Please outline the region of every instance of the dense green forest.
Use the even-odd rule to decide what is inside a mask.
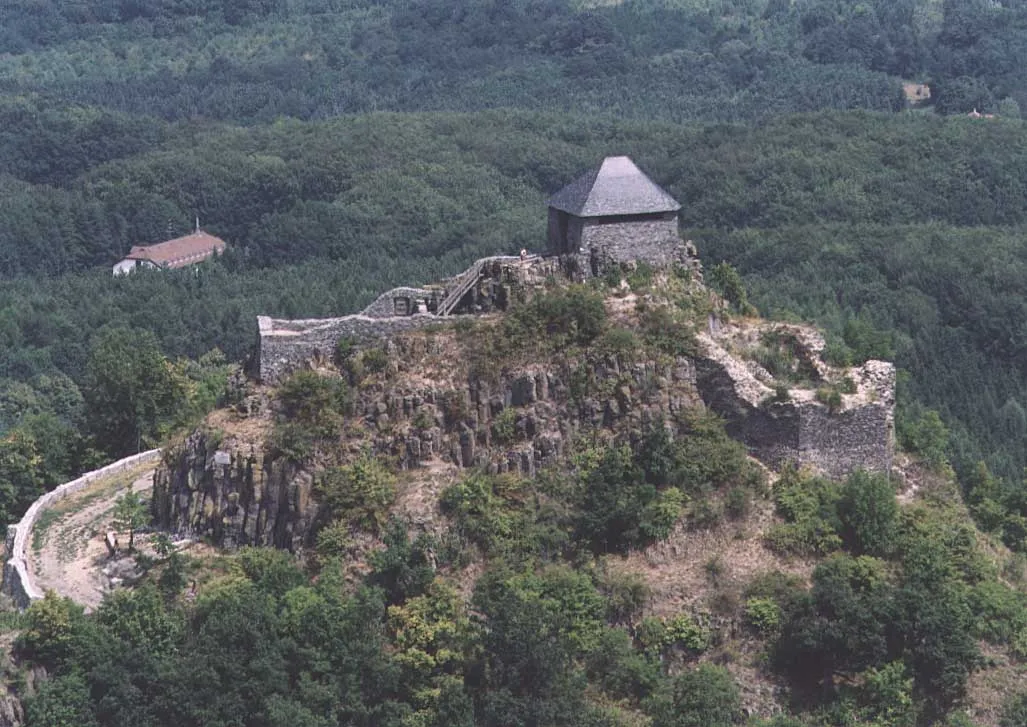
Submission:
[[[829,332],[829,354],[839,362],[883,356],[900,367],[899,442],[939,467],[952,463],[977,523],[1016,550],[1027,550],[1024,438],[1027,434],[1027,133],[1019,111],[1027,102],[1027,6],[1017,0],[636,0],[614,3],[561,0],[75,0],[11,0],[3,5],[0,38],[0,516],[13,521],[44,489],[110,458],[159,443],[235,395],[236,364],[245,365],[256,337],[255,316],[309,317],[352,313],[388,286],[444,278],[479,256],[544,246],[545,197],[608,154],[627,154],[682,202],[682,233],[695,240],[708,270],[725,260],[742,273],[751,301],[764,315],[816,321]],[[94,619],[52,602],[36,614],[26,647],[59,674],[30,709],[32,724],[150,724],[165,704],[179,724],[228,724],[250,704],[272,724],[610,724],[579,701],[584,682],[670,726],[685,704],[711,726],[740,720],[729,681],[714,667],[672,678],[658,667],[662,656],[625,637],[601,578],[568,568],[587,539],[577,534],[556,563],[533,561],[534,575],[496,571],[475,591],[474,612],[506,627],[484,638],[450,593],[417,579],[417,550],[397,536],[361,592],[351,597],[268,556],[248,554],[235,580],[190,611],[147,591],[113,602]],[[1025,620],[1018,595],[997,592],[993,573],[971,572],[957,527],[930,558],[912,522],[885,553],[845,541],[848,554],[819,568],[812,591],[763,585],[751,597],[772,603],[778,618],[768,637],[777,671],[798,686],[818,681],[799,666],[843,673],[898,700],[891,715],[855,711],[830,717],[893,725],[931,719],[956,701],[977,654],[955,636],[930,655],[912,650],[924,622],[951,634],[984,617]],[[110,267],[132,246],[185,234],[196,219],[231,245],[221,259],[192,270],[111,278]],[[823,614],[841,608],[855,620],[866,610],[886,628],[840,647],[822,627]],[[392,618],[440,618],[450,620],[433,646],[401,644]],[[451,651],[428,675],[408,671],[425,649]],[[846,533],[833,489],[822,504],[832,532]],[[927,83],[931,98],[911,108],[902,83]],[[558,615],[572,592],[584,615],[568,624]],[[941,589],[937,613],[919,613],[917,599]],[[841,701],[867,709],[875,693],[855,691]],[[1008,643],[1014,635],[997,627],[978,637]],[[100,704],[91,697],[123,682],[124,690]],[[818,710],[825,695],[810,693],[802,704]],[[396,579],[419,583],[396,596]],[[973,108],[997,118],[966,118]],[[254,660],[260,673],[236,671]]]

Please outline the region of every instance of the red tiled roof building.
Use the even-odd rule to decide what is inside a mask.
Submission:
[[[223,240],[200,230],[189,235],[149,246],[133,246],[128,255],[113,268],[114,275],[125,274],[139,267],[161,268],[165,269],[186,267],[206,260],[216,253],[220,254],[227,246]]]

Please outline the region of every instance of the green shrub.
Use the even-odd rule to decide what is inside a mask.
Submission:
[[[836,413],[841,410],[843,402],[841,393],[837,388],[828,386],[822,386],[817,389],[816,394],[816,400],[825,405],[830,413]]]
[[[781,626],[782,614],[780,606],[772,598],[751,598],[746,601],[745,608],[745,617],[748,624],[762,635],[766,636],[776,633]]]
[[[631,638],[622,628],[606,628],[602,632],[595,647],[589,651],[586,661],[586,671],[591,683],[599,685],[607,694],[619,699],[635,701],[651,693],[659,683],[661,676],[659,662],[634,649]]]
[[[504,318],[503,325],[505,336],[511,345],[528,345],[536,349],[541,343],[554,348],[563,345],[588,345],[601,335],[606,328],[607,316],[603,296],[581,285],[574,285],[552,292],[537,296],[528,303],[517,307]]]
[[[838,534],[841,525],[837,512],[839,493],[837,485],[826,479],[805,475],[793,467],[785,467],[774,487],[774,498],[777,512],[786,522],[771,528],[766,535],[767,544],[771,549],[783,554],[807,555],[826,554],[841,547],[842,541]]]
[[[635,263],[634,269],[629,272],[626,279],[630,287],[633,292],[640,292],[646,290],[651,287],[655,272],[653,266],[644,261],[639,261]]]
[[[651,541],[659,541],[667,538],[680,518],[684,507],[685,497],[677,488],[668,488],[657,493],[654,499],[643,507],[639,519],[639,531],[644,539]]]
[[[853,553],[886,557],[892,553],[895,547],[899,524],[899,508],[894,489],[884,475],[857,471],[848,477],[841,490],[838,509],[842,527],[840,531],[844,542]]]
[[[729,727],[740,723],[743,716],[738,688],[727,669],[703,663],[696,669],[676,676],[668,689],[654,696],[646,706],[653,719],[652,727]]]
[[[355,347],[356,343],[354,339],[347,336],[339,338],[336,342],[334,349],[334,360],[337,365],[342,366],[351,359],[355,351]]]
[[[666,622],[665,642],[666,646],[676,646],[691,652],[699,653],[704,651],[709,647],[710,637],[709,633],[692,618],[686,614],[679,614]]]
[[[444,490],[440,498],[440,507],[443,513],[454,520],[455,529],[460,536],[477,545],[488,555],[505,557],[514,563],[535,558],[542,554],[552,557],[563,552],[567,545],[567,524],[562,510],[548,503],[544,505],[537,502],[527,482],[513,475],[488,476],[478,473],[469,476]]]
[[[598,589],[607,598],[607,617],[610,622],[617,624],[630,624],[643,609],[651,596],[651,590],[645,578],[637,573],[603,572],[598,583]]]
[[[968,604],[973,615],[974,635],[995,644],[1015,644],[1027,631],[1027,596],[994,580],[985,580],[968,589],[967,598]]]
[[[683,313],[664,306],[646,306],[639,311],[639,324],[645,343],[660,352],[672,356],[695,356],[700,351],[693,323],[688,316]]]
[[[277,393],[281,419],[305,425],[315,430],[318,436],[326,436],[334,434],[339,421],[339,416],[352,413],[353,394],[344,380],[331,376],[325,376],[313,371],[300,371],[295,373],[280,386]]]
[[[939,468],[947,463],[946,453],[948,449],[950,436],[949,431],[936,411],[925,410],[915,420],[908,417],[901,417],[897,426],[897,433],[900,444],[905,449],[922,457],[928,465],[934,468]]]
[[[411,421],[412,426],[420,430],[427,430],[433,428],[435,425],[435,419],[431,412],[425,408],[420,408]]]
[[[396,495],[396,479],[380,460],[365,454],[353,464],[328,469],[315,484],[315,491],[322,505],[332,517],[340,518],[354,525],[375,532],[380,531]]]
[[[509,407],[501,411],[495,418],[492,423],[492,431],[495,442],[499,444],[507,444],[514,441],[516,433],[516,426],[517,414],[515,409]]]
[[[322,445],[337,440],[341,435],[345,415],[352,413],[352,393],[347,383],[340,378],[322,375],[312,371],[299,371],[284,382],[277,391],[279,408],[274,428],[268,441],[268,446],[272,454],[284,456],[298,462],[303,462],[316,455]]]
[[[719,504],[707,498],[703,498],[693,502],[690,511],[690,524],[693,528],[700,529],[711,529],[717,527],[721,522],[723,518],[723,510]]]
[[[316,536],[315,550],[318,561],[323,563],[335,558],[343,557],[352,543],[350,528],[349,524],[344,520],[340,519],[330,523],[319,529]]]
[[[385,372],[388,366],[388,355],[384,349],[376,347],[364,350],[360,356],[361,362],[365,370],[371,374],[380,374]]]
[[[720,263],[712,269],[707,277],[709,283],[730,305],[733,311],[742,315],[755,315],[755,309],[748,301],[746,291],[741,277],[735,268],[725,261]]]
[[[680,614],[670,619],[651,617],[644,619],[636,628],[636,638],[643,649],[652,652],[662,652],[668,649],[679,648],[694,654],[699,654],[709,648],[711,634],[687,614]]]
[[[1000,727],[1022,727],[1027,724],[1027,693],[1021,693],[1010,698],[1004,706],[999,723]]]
[[[597,347],[604,352],[618,357],[625,361],[633,361],[638,354],[641,343],[631,330],[618,327],[612,327],[605,331],[597,342]]]
[[[740,486],[735,486],[728,491],[724,501],[724,510],[728,517],[734,520],[740,520],[745,518],[749,511],[751,495],[749,490]]]

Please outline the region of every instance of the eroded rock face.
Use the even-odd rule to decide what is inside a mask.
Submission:
[[[261,545],[292,549],[302,543],[316,515],[316,505],[310,497],[312,477],[285,458],[272,459],[263,453],[251,450],[220,450],[221,442],[211,441],[208,433],[200,431],[190,436],[182,446],[168,451],[162,465],[156,472],[152,505],[155,520],[160,528],[176,534],[208,537],[222,546]]]
[[[873,361],[850,371],[833,370],[818,359],[824,340],[814,331],[789,325],[788,334],[802,346],[796,353],[812,376],[835,379],[844,375],[851,390],[830,408],[817,399],[816,386],[792,389],[782,401],[772,376],[762,367],[727,349],[747,336],[758,341],[760,331],[737,330],[700,336],[701,355],[626,363],[615,356],[590,355],[586,360],[536,363],[488,376],[472,376],[444,335],[398,337],[387,342],[388,374],[362,381],[344,436],[331,448],[355,457],[367,447],[405,471],[441,465],[458,468],[478,468],[491,474],[512,473],[530,477],[561,459],[576,436],[602,430],[612,437],[632,438],[656,421],[678,421],[687,411],[706,406],[725,419],[729,433],[744,442],[754,456],[775,467],[789,460],[814,467],[831,476],[843,476],[856,469],[889,471],[893,452],[894,366]],[[218,438],[199,432],[167,455],[155,478],[154,513],[159,526],[181,535],[208,537],[222,546],[263,545],[294,549],[309,545],[319,515],[314,485],[320,471],[265,453],[263,445]]]
[[[20,700],[13,694],[7,693],[0,696],[0,727],[21,727],[24,723],[24,711]]]
[[[625,367],[612,357],[573,368],[537,365],[510,372],[494,382],[478,380],[433,383],[426,361],[438,359],[444,352],[421,339],[392,342],[389,358],[402,361],[401,368],[385,382],[361,389],[352,423],[340,446],[356,455],[366,446],[406,470],[439,464],[532,476],[563,458],[570,440],[584,431],[604,429],[622,433],[641,430],[651,422],[674,419],[678,414],[702,405],[695,384],[695,369],[690,359],[636,363]],[[222,546],[263,545],[294,549],[307,545],[319,513],[313,484],[318,473],[295,465],[285,456],[273,457],[259,448],[197,431],[181,446],[169,450],[155,476],[153,511],[158,526],[177,535],[207,537]]]

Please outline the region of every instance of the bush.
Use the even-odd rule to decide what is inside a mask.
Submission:
[[[646,307],[639,312],[639,323],[645,343],[660,352],[672,356],[694,356],[698,354],[699,347],[693,324],[684,313],[661,306],[656,307]]]
[[[516,432],[515,428],[517,415],[515,409],[507,407],[493,420],[492,427],[493,436],[497,444],[507,444],[514,441]]]
[[[941,467],[947,463],[946,453],[949,445],[949,431],[936,411],[927,410],[914,420],[910,421],[903,417],[897,428],[898,439],[903,448],[922,457],[928,465],[936,469]]]
[[[738,688],[727,669],[705,664],[692,671],[686,672],[674,678],[670,689],[651,700],[648,710],[653,718],[652,727],[729,727],[742,721],[741,703]]]
[[[733,311],[742,315],[755,315],[755,309],[748,301],[746,291],[740,275],[735,268],[725,261],[720,263],[711,270],[707,278],[711,286],[728,301]]]
[[[634,648],[630,637],[623,629],[609,628],[603,631],[596,646],[587,654],[586,667],[590,681],[600,686],[608,694],[619,699],[638,700],[651,693],[661,679],[659,662],[640,653]]]
[[[669,649],[680,648],[692,654],[700,654],[709,647],[710,637],[709,633],[686,614],[680,614],[668,620],[652,617],[644,619],[636,628],[636,638],[643,649],[650,652],[661,653]]]
[[[776,633],[781,626],[782,614],[780,606],[773,600],[769,598],[751,598],[746,601],[745,608],[745,617],[748,624],[762,635],[766,636]]]
[[[534,347],[544,342],[551,346],[569,345],[588,345],[601,335],[606,328],[607,316],[602,296],[582,285],[575,285],[533,298],[528,304],[515,308],[512,313],[504,318],[503,326],[508,338]]]
[[[342,367],[350,360],[354,353],[356,343],[354,339],[350,337],[345,336],[339,338],[336,342],[334,350],[334,361],[338,366]]]
[[[364,370],[371,374],[380,374],[385,372],[388,366],[388,355],[384,349],[380,348],[371,348],[361,352],[360,359]]]
[[[825,405],[830,413],[836,413],[841,410],[843,402],[841,393],[836,387],[819,387],[816,392],[816,400]]]
[[[749,512],[750,504],[750,491],[745,488],[740,486],[736,486],[729,490],[725,498],[724,505],[724,510],[728,517],[734,520],[740,520],[745,518]]]
[[[786,524],[773,526],[768,532],[766,538],[768,546],[777,552],[784,554],[807,555],[826,554],[840,547],[843,542],[837,533],[841,526],[837,512],[839,494],[837,486],[828,480],[803,474],[793,467],[785,467],[773,490],[777,513],[786,520]]]
[[[340,518],[351,524],[377,533],[385,521],[396,494],[395,477],[379,460],[366,454],[353,464],[328,469],[315,484],[315,491],[322,505],[333,518]]]
[[[844,542],[853,553],[886,557],[893,552],[898,532],[899,507],[894,490],[884,475],[857,471],[848,477],[842,489],[838,505],[838,511],[842,525],[841,534]]]
[[[614,624],[629,624],[640,614],[651,596],[651,590],[645,578],[636,573],[616,573],[604,572],[598,584],[598,589],[607,598],[607,619]]]
[[[625,361],[633,361],[637,355],[641,344],[634,332],[628,329],[618,327],[614,327],[607,330],[597,342],[598,348],[604,352],[618,357]]]
[[[1027,724],[1027,693],[1021,693],[1008,700],[1003,709],[999,723],[1000,727],[1022,727]]]
[[[270,451],[284,455],[298,462],[302,462],[317,453],[320,444],[338,439],[341,433],[345,415],[352,414],[352,393],[346,382],[336,377],[324,376],[312,371],[299,371],[289,378],[278,389],[279,410],[276,424],[269,441]]]

